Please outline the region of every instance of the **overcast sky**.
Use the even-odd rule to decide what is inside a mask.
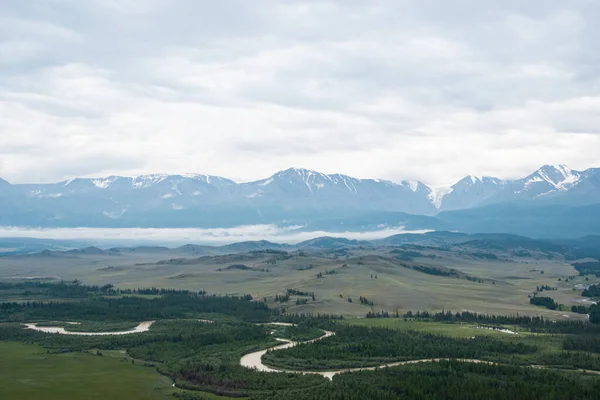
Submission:
[[[521,178],[543,164],[566,164],[578,170],[600,165],[600,2],[592,0],[391,0],[387,1],[109,0],[9,0],[0,2],[0,176],[14,183],[56,181],[75,176],[129,175],[191,172],[224,176],[238,181],[262,178],[287,167],[303,167],[324,172],[395,180],[418,179],[433,185],[449,184],[468,174]]]

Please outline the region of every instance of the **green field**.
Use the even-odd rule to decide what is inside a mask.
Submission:
[[[132,363],[125,355],[119,352],[103,352],[104,356],[100,356],[81,352],[58,354],[47,354],[46,350],[38,346],[9,342],[0,342],[0,398],[15,400],[46,399],[112,399],[116,400],[149,399],[155,400],[172,399],[171,379],[160,375],[155,369]]]

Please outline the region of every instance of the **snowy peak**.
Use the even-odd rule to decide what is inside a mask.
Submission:
[[[328,174],[302,168],[290,168],[276,173],[268,178],[256,181],[240,184],[240,190],[249,206],[260,209],[266,205],[276,208],[278,207],[312,209],[324,208],[333,211],[345,210],[392,211],[402,211],[415,214],[425,214],[429,215],[435,213],[435,209],[427,199],[430,189],[420,182],[395,183],[387,180],[373,179],[361,179],[338,173]]]
[[[499,185],[503,183],[501,179],[493,177],[487,176],[480,177],[471,175],[465,177],[451,187],[455,189],[461,188],[478,186],[487,185]]]
[[[291,168],[284,170],[280,171],[273,175],[271,178],[275,179],[296,181],[303,182],[321,180],[330,180],[329,176],[325,174],[319,172],[306,169],[302,168]]]
[[[168,178],[168,175],[162,174],[151,174],[149,175],[144,175],[133,178],[132,183],[133,188],[138,189],[142,189],[151,187],[156,185],[162,182]]]
[[[560,203],[567,202],[575,202],[583,204],[591,204],[595,202],[600,202],[600,182],[595,185],[592,169],[581,172],[573,170],[565,165],[545,165],[528,176],[522,179],[504,181],[497,178],[487,177],[481,178],[470,176],[464,178],[452,186],[452,192],[443,195],[441,201],[437,198],[441,210],[452,210],[469,208],[503,202],[528,201],[539,200],[556,202]]]
[[[498,178],[487,176],[481,177],[470,175],[463,178],[449,188],[444,188],[436,190],[430,195],[430,199],[437,209],[448,210],[453,210],[473,207],[495,196],[502,188],[505,182]]]
[[[536,182],[545,182],[552,186],[555,190],[565,191],[576,185],[579,181],[581,174],[578,172],[571,169],[565,165],[560,165],[556,166],[552,165],[545,165],[539,169],[534,173],[525,179],[526,186]]]
[[[400,184],[413,192],[426,191],[429,193],[431,190],[430,188],[419,181],[409,180],[404,180],[400,182]]]
[[[119,178],[115,176],[105,178],[93,179],[91,181],[94,186],[100,189],[105,189],[111,186],[115,181],[119,179]]]
[[[306,190],[310,192],[321,189],[332,182],[331,177],[322,173],[302,168],[291,168],[286,170],[280,171],[275,174],[271,177],[265,180],[258,181],[256,184],[260,186],[266,186],[275,182],[279,185],[294,187],[299,190]]]
[[[312,194],[320,193],[322,195],[327,192],[341,188],[354,194],[357,193],[359,184],[361,180],[340,174],[333,174],[329,175],[319,172],[302,168],[291,168],[286,170],[280,171],[269,178],[255,183],[260,186],[266,186],[276,182],[278,185],[292,188],[297,191]]]
[[[99,178],[76,178],[61,182],[61,185],[71,190],[94,189],[117,189],[121,190],[126,189],[138,190],[147,189],[158,186],[162,184],[171,185],[175,182],[179,183],[186,181],[215,186],[221,186],[234,185],[236,182],[220,177],[207,175],[189,174],[176,175],[158,174],[150,174],[133,177],[112,176]]]
[[[584,205],[600,203],[600,169],[576,171],[564,165],[545,165],[523,179],[503,180],[494,177],[469,175],[449,187],[432,189],[418,180],[393,181],[376,179],[361,179],[341,174],[327,174],[303,168],[291,168],[280,171],[267,178],[251,182],[238,183],[216,176],[193,174],[170,175],[166,174],[151,174],[134,177],[111,176],[94,178],[77,178],[50,184],[12,184],[0,179],[0,195],[5,205],[5,224],[31,223],[36,225],[69,224],[110,224],[112,220],[130,221],[134,218],[151,221],[154,217],[168,221],[184,218],[177,223],[185,225],[191,216],[203,221],[239,220],[238,215],[244,215],[244,221],[263,222],[278,215],[283,220],[302,219],[307,215],[336,215],[341,213],[382,212],[399,212],[422,215],[434,215],[438,212],[473,208],[501,203],[542,202],[571,205]]]
[[[209,175],[191,174],[183,174],[179,177],[186,179],[189,179],[198,182],[219,187],[222,186],[235,185],[235,182],[228,179],[222,177]]]
[[[302,168],[291,168],[286,170],[280,171],[269,178],[254,182],[257,185],[263,187],[277,183],[288,187],[295,186],[299,190],[305,190],[311,193],[334,191],[340,190],[347,192],[352,195],[356,195],[361,191],[365,193],[372,191],[377,191],[377,188],[395,189],[400,191],[416,193],[417,192],[429,194],[431,189],[419,181],[403,181],[398,184],[391,181],[378,179],[361,179],[338,173],[332,174],[326,174],[319,172]]]

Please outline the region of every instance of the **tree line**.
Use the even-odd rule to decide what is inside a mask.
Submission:
[[[563,320],[555,321],[539,316],[509,315],[498,315],[478,313],[466,311],[459,312],[445,311],[438,312],[418,311],[415,312],[411,311],[401,314],[397,311],[393,313],[389,313],[385,311],[375,312],[367,312],[366,318],[399,318],[445,322],[467,322],[480,324],[501,325],[516,325],[522,328],[528,329],[532,332],[540,332],[570,334],[600,334],[600,306],[596,305],[591,305],[589,309],[590,318],[589,322],[577,320]]]

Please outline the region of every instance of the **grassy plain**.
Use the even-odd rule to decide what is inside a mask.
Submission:
[[[138,364],[134,364],[116,352],[104,352],[104,356],[81,353],[47,354],[45,349],[38,346],[7,342],[0,342],[0,398],[16,400],[44,399],[48,400],[73,398],[82,399],[112,399],[116,400],[149,399],[154,400],[171,399],[172,388],[170,379],[161,375],[153,368],[144,367]]]
[[[522,259],[498,250],[496,259],[480,259],[463,250],[427,249],[421,251],[423,257],[415,257],[413,263],[456,270],[461,276],[444,276],[427,274],[407,267],[391,253],[393,248],[380,247],[376,248],[354,248],[341,253],[329,251],[293,252],[286,258],[264,253],[248,253],[203,256],[169,251],[142,251],[117,253],[65,255],[37,255],[0,258],[0,280],[49,277],[67,280],[78,279],[87,284],[103,285],[109,283],[121,288],[155,287],[196,290],[204,289],[213,294],[252,294],[255,298],[266,299],[270,306],[281,305],[289,312],[335,313],[350,316],[364,316],[368,311],[465,310],[493,314],[541,315],[554,319],[580,319],[585,317],[568,311],[550,310],[530,305],[528,297],[538,286],[545,285],[556,287],[557,291],[543,292],[569,308],[583,300],[578,290],[573,290],[575,284],[598,282],[594,276],[587,282],[583,276],[565,283],[565,277],[577,275],[577,271],[564,259],[537,254]],[[279,304],[274,301],[276,295],[285,293],[285,289],[296,289],[315,293],[316,301],[309,300],[306,304],[295,304],[298,297],[292,296],[288,302]],[[360,305],[359,296],[366,297],[374,306]],[[248,269],[227,269],[232,265],[246,265]]]
[[[22,400],[41,399],[47,400],[72,398],[77,399],[92,399],[131,400],[143,399],[154,400],[173,399],[173,393],[178,392],[182,393],[188,391],[172,387],[171,379],[159,374],[154,367],[141,366],[146,362],[137,360],[132,363],[125,351],[113,351],[101,350],[102,356],[94,355],[94,352],[80,352],[57,354],[49,354],[43,347],[12,342],[0,342],[0,399]],[[194,391],[194,395],[201,395],[210,400],[232,400],[232,398],[204,392]]]

